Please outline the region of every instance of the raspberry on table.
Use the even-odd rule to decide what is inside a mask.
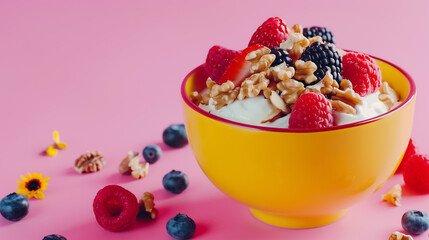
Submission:
[[[331,43],[335,44],[333,33],[326,28],[324,27],[314,26],[312,27],[304,28],[303,31],[303,35],[307,38],[311,38],[317,36],[321,36],[324,42]]]
[[[292,110],[291,115],[289,121],[289,128],[323,128],[328,127],[333,125],[333,119],[332,108],[331,104],[325,96],[319,93],[310,92],[301,95],[296,102]]]
[[[318,79],[309,85],[313,85],[319,82],[325,75],[328,70],[332,74],[334,81],[335,79],[339,85],[342,79],[341,73],[343,70],[342,57],[338,53],[333,47],[326,44],[321,44],[320,42],[316,42],[306,48],[302,54],[300,60],[307,61],[311,61],[315,63],[318,69],[313,73]]]
[[[98,191],[93,203],[93,209],[96,219],[100,226],[106,229],[106,230],[115,232],[124,230],[131,226],[135,222],[139,209],[139,205],[136,197],[134,194],[120,186],[116,185],[109,185]]]
[[[343,56],[343,70],[342,74],[344,78],[350,80],[353,86],[353,90],[358,93],[362,97],[375,92],[381,87],[381,82],[382,78],[381,71],[378,65],[375,60],[367,55],[360,53],[353,52],[349,52]]]
[[[429,193],[429,161],[427,157],[419,154],[415,154],[409,158],[407,162],[404,167],[403,174],[403,178],[406,185],[407,186],[417,192],[422,193]]]
[[[271,67],[273,67],[282,64],[284,61],[286,65],[288,67],[294,66],[293,65],[292,59],[289,56],[288,52],[278,47],[274,47],[272,48],[271,49],[270,54],[274,54],[276,58],[270,66]]]
[[[184,214],[179,213],[168,221],[166,227],[167,233],[172,237],[176,239],[182,240],[183,239],[190,239],[193,235],[194,234],[196,229],[196,225],[194,221],[191,218]]]
[[[402,226],[404,230],[413,235],[418,235],[423,233],[429,229],[429,216],[426,212],[415,210],[410,210],[403,214],[401,221]]]
[[[277,17],[271,17],[264,22],[261,26],[259,26],[252,36],[250,41],[248,45],[249,47],[253,45],[258,44],[268,47],[268,48],[279,47],[282,42],[288,38],[288,33],[287,26],[281,18]]]
[[[234,58],[239,52],[239,51],[232,50],[216,45],[212,47],[211,47],[207,55],[205,65],[204,63],[204,68],[206,72],[211,79],[216,82],[220,81],[219,80],[226,70],[231,62]]]
[[[404,172],[403,171],[405,165],[409,160],[412,156],[416,154],[416,148],[412,140],[413,139],[410,139],[408,145],[401,162],[396,171],[396,173]]]

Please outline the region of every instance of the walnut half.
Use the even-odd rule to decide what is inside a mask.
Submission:
[[[106,163],[104,159],[98,151],[89,151],[86,153],[81,155],[75,162],[75,170],[80,173],[88,173],[100,171],[102,168]]]

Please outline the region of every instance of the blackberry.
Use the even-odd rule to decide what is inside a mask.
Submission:
[[[333,77],[333,79],[340,83],[342,79],[341,73],[343,68],[342,63],[342,58],[335,49],[331,46],[324,44],[319,43],[321,42],[315,42],[304,50],[302,54],[300,59],[304,61],[311,61],[315,63],[318,69],[313,73],[318,79],[309,85],[315,84],[321,80],[329,70]]]
[[[284,62],[286,63],[287,67],[293,66],[292,59],[290,58],[288,53],[282,49],[278,47],[274,47],[272,48],[271,49],[270,54],[274,54],[276,57],[272,64],[269,66],[272,67],[282,64]]]
[[[311,38],[317,36],[321,36],[324,42],[331,43],[335,44],[333,33],[326,28],[322,27],[314,26],[313,27],[305,28],[303,30],[303,35],[307,38]]]

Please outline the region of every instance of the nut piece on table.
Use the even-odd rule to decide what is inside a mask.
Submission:
[[[124,175],[131,175],[132,170],[131,169],[129,165],[130,161],[134,158],[138,158],[139,152],[129,151],[127,155],[121,162],[119,166],[119,172]]]
[[[408,235],[398,232],[393,232],[389,238],[388,240],[413,240],[412,236]]]
[[[80,173],[88,173],[100,171],[101,169],[106,163],[104,159],[98,151],[89,151],[86,153],[81,155],[75,162],[75,170]]]
[[[131,174],[134,178],[139,179],[146,177],[148,175],[149,167],[149,163],[145,162],[147,163],[140,164],[139,159],[139,157],[135,157],[131,159],[128,165],[131,169]]]
[[[400,185],[398,184],[396,184],[385,194],[382,196],[382,200],[384,201],[388,201],[389,202],[395,206],[400,206],[400,202],[402,193],[402,189]]]
[[[156,208],[154,207],[155,205],[154,200],[154,196],[152,193],[148,192],[144,192],[142,197],[139,201],[139,204],[141,208],[139,214],[139,216],[143,218],[148,216],[149,215],[152,220],[156,219],[158,214],[158,212]]]

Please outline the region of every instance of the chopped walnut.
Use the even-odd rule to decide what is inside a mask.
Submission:
[[[263,90],[263,94],[266,99],[269,99],[272,91],[277,91],[277,87],[275,82],[274,81],[270,81],[270,82],[267,87],[267,88]]]
[[[191,101],[192,102],[197,106],[199,106],[202,101],[202,96],[196,91],[195,91],[191,93],[189,97],[189,98]]]
[[[304,87],[303,83],[300,82],[293,79],[290,79],[286,81],[282,81],[277,84],[277,88],[282,92],[280,96],[282,97],[286,104],[292,104],[296,102],[296,101],[299,97],[304,91]]]
[[[281,110],[280,110],[276,108],[272,110],[261,122],[261,123],[272,122],[276,120],[283,115]]]
[[[334,80],[332,75],[328,70],[325,75],[323,79],[322,79],[316,84],[315,85],[307,86],[304,92],[306,93],[309,92],[318,92],[324,94],[331,94],[334,92],[334,88],[339,85],[337,84],[338,83]]]
[[[335,95],[330,99],[334,100],[338,100],[343,102],[354,107],[362,102],[362,99],[359,94],[358,94],[351,88],[344,89],[346,90],[335,89]]]
[[[278,92],[272,91],[271,95],[270,96],[270,101],[273,106],[277,109],[284,113],[289,113],[288,110],[289,109],[284,101],[277,93]]]
[[[257,73],[253,74],[242,82],[239,94],[238,93],[237,99],[242,100],[246,98],[247,97],[254,97],[259,95],[259,94],[262,90],[267,89],[268,85],[271,82],[265,77],[265,73]]]
[[[291,30],[295,33],[299,33],[303,34],[303,29],[301,25],[297,24],[293,25],[293,26]]]
[[[351,81],[346,79],[342,79],[341,83],[340,81],[340,86],[338,87],[342,90],[345,90],[349,88],[353,89],[353,87]]]
[[[209,78],[206,83],[208,88],[210,89],[210,96],[213,100],[213,103],[216,109],[219,109],[226,105],[230,104],[231,103],[237,98],[239,90],[235,88],[234,84],[233,82],[228,80],[228,81],[220,85],[216,84],[214,81]]]
[[[275,55],[274,54],[270,54],[270,49],[266,47],[264,47],[253,51],[246,55],[245,60],[250,61],[251,63],[250,69],[249,71],[251,74],[256,73],[262,72],[268,70],[270,66],[275,59]]]
[[[391,88],[387,82],[383,82],[379,90],[380,91],[379,100],[385,103],[385,104],[388,108],[388,110],[391,110],[393,107],[395,103],[399,101],[399,94],[392,88]]]
[[[400,206],[400,202],[402,193],[402,189],[400,185],[398,184],[396,184],[385,194],[382,196],[382,200],[384,201],[388,201],[389,202],[395,206]]]
[[[284,63],[283,63],[276,66],[270,68],[270,71],[268,71],[268,76],[266,77],[273,77],[271,78],[275,81],[286,81],[292,78],[295,74],[295,69],[292,67],[286,67],[288,66]]]
[[[295,79],[299,80],[303,80],[306,82],[305,83],[309,84],[317,80],[317,78],[314,74],[314,73],[317,69],[317,67],[315,63],[311,61],[303,62],[305,61],[299,60],[295,62],[296,71],[294,77]]]
[[[335,111],[344,112],[350,114],[356,114],[357,112],[355,108],[350,105],[339,100],[329,100],[331,103],[332,107]]]
[[[249,61],[253,63],[255,63],[259,61],[261,57],[270,53],[270,49],[267,47],[263,47],[251,52],[246,55],[245,60]]]
[[[301,33],[303,32],[290,32],[289,35],[288,39],[280,44],[280,47],[285,50],[289,53],[289,55],[294,62],[300,58],[302,53],[305,49],[305,48],[309,46],[309,40]]]
[[[404,234],[400,232],[399,232],[396,231],[392,233],[388,240],[413,240],[412,236]]]
[[[323,42],[323,40],[321,36],[316,36],[309,39],[309,45],[311,45],[316,42],[324,43]]]
[[[102,168],[106,163],[104,159],[98,151],[89,151],[86,153],[81,155],[75,162],[75,170],[80,173],[88,173],[100,171]]]
[[[139,205],[144,209],[139,210],[142,211],[144,211],[144,213],[140,213],[139,211],[139,216],[140,214],[145,215],[150,215],[150,218],[153,220],[157,218],[158,212],[156,208],[154,207],[155,205],[154,200],[154,196],[152,193],[148,192],[144,192],[142,197],[139,201]]]
[[[129,151],[127,155],[121,162],[119,166],[119,172],[124,175],[131,175],[131,169],[129,165],[129,162],[134,158],[138,158],[139,152]]]
[[[129,167],[131,168],[131,174],[134,178],[139,179],[146,177],[148,174],[149,168],[149,164],[147,163],[140,164],[138,156],[134,158],[132,158],[129,163]]]
[[[209,103],[210,98],[210,94],[208,93],[202,95],[202,99],[201,104],[206,105],[210,104]]]

